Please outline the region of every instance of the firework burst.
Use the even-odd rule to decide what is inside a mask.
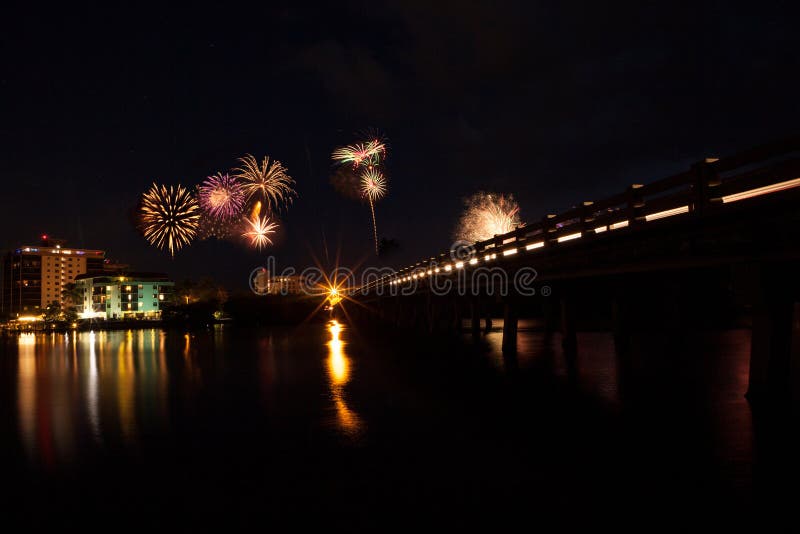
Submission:
[[[384,197],[387,191],[386,180],[382,173],[374,169],[368,169],[362,173],[360,183],[361,193],[364,197],[368,198],[370,202],[374,202]]]
[[[346,146],[338,148],[332,153],[332,159],[339,164],[350,163],[355,167],[363,166],[370,167],[378,166],[386,154],[386,144],[378,139],[373,139],[366,142]]]
[[[454,236],[455,239],[471,242],[483,241],[497,235],[508,233],[520,225],[519,207],[512,195],[507,195],[479,192],[465,200],[466,208],[461,217]]]
[[[198,187],[198,196],[200,204],[204,211],[213,218],[228,220],[238,217],[244,208],[245,200],[245,193],[242,186],[236,178],[222,173],[218,173],[214,176],[210,176]]]
[[[272,241],[268,236],[275,233],[278,226],[277,222],[272,222],[269,216],[260,216],[261,206],[260,200],[256,204],[250,216],[245,218],[246,230],[241,236],[248,239],[251,245],[259,250],[268,245],[272,245]]]
[[[268,211],[273,212],[291,203],[296,192],[293,188],[294,181],[287,173],[287,169],[278,161],[265,156],[260,164],[254,156],[248,154],[239,160],[243,165],[235,170],[235,177],[241,181],[243,193],[248,200],[259,196],[266,204]]]
[[[235,220],[220,219],[212,217],[208,213],[202,212],[198,223],[197,238],[202,241],[214,238],[220,240],[224,240],[233,237],[236,232],[236,227],[239,220]]]
[[[378,169],[385,159],[387,150],[382,135],[372,135],[367,141],[341,147],[334,150],[331,157],[334,162],[340,164],[351,164],[353,173],[342,173],[340,168],[333,181],[335,186],[340,187],[347,184],[348,180],[357,170],[361,170],[357,185],[352,189],[357,189],[361,197],[368,199],[372,217],[376,256],[379,251],[374,203],[385,196],[387,190],[385,177]],[[345,188],[345,192],[349,194],[349,190]]]
[[[199,205],[190,191],[181,186],[168,186],[154,184],[142,197],[139,220],[144,236],[150,244],[154,245],[161,250],[168,249],[172,257],[182,247],[191,243],[197,233],[200,214]]]

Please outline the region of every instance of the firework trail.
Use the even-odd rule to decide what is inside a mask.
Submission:
[[[361,180],[361,192],[363,196],[367,198],[370,206],[372,217],[376,256],[379,252],[378,247],[377,228],[374,203],[385,196],[386,192],[386,181],[384,176],[377,170],[370,168],[362,173]]]
[[[256,196],[265,202],[268,212],[275,212],[291,203],[296,193],[292,186],[295,182],[287,173],[287,169],[277,160],[271,160],[267,155],[260,164],[254,156],[249,154],[239,159],[243,166],[235,169],[235,178],[241,181],[243,191],[248,201]]]
[[[386,195],[387,189],[386,178],[378,169],[387,155],[386,144],[379,135],[374,135],[367,141],[341,147],[334,150],[331,156],[332,160],[338,164],[351,164],[351,172],[343,172],[341,167],[334,176],[332,182],[336,188],[342,189],[346,194],[350,194],[351,190],[348,186],[356,171],[360,171],[357,183],[353,184],[358,192],[360,197],[368,200],[371,212],[376,255],[379,253],[376,218],[374,204]]]
[[[141,201],[139,219],[140,226],[147,241],[161,250],[168,249],[173,258],[176,251],[190,243],[197,233],[200,214],[198,203],[192,194],[181,185],[173,186],[158,185],[154,183],[151,187],[143,196]]]
[[[246,230],[242,235],[250,240],[251,245],[259,250],[268,245],[272,245],[272,241],[268,236],[275,233],[278,224],[271,221],[269,216],[261,217],[260,213],[261,209],[261,202],[257,201],[250,216],[245,218]]]
[[[214,218],[225,220],[233,219],[239,216],[244,208],[245,200],[245,194],[242,184],[235,178],[226,173],[218,173],[214,176],[210,176],[198,187],[198,194],[199,202],[205,213]]]
[[[454,239],[472,242],[482,241],[497,235],[508,233],[520,225],[519,207],[512,195],[508,195],[478,192],[465,200],[465,210],[460,219],[459,224],[454,234]]]

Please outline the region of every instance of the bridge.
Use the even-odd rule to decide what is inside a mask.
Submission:
[[[460,328],[466,316],[474,333],[491,327],[492,316],[500,309],[503,317],[503,352],[512,354],[516,351],[519,314],[534,307],[542,311],[548,329],[560,330],[564,349],[571,354],[577,349],[576,320],[588,306],[604,309],[620,353],[624,353],[632,330],[665,317],[686,318],[700,301],[733,303],[752,310],[751,356],[748,398],[791,394],[791,339],[800,255],[800,137],[793,137],[722,158],[707,158],[676,175],[645,184],[633,184],[617,194],[601,200],[583,202],[561,213],[551,214],[485,241],[457,246],[364,284],[351,295],[365,305],[362,315],[401,327],[427,329]]]

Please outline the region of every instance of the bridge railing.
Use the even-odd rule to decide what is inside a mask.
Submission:
[[[359,289],[368,291],[379,286],[408,282],[416,278],[450,273],[455,270],[502,260],[504,256],[512,256],[555,247],[570,246],[576,241],[589,236],[615,233],[623,229],[633,231],[653,222],[678,216],[701,217],[728,204],[800,187],[800,135],[747,150],[722,159],[709,158],[695,164],[688,170],[648,184],[633,184],[624,191],[598,201],[585,201],[561,213],[547,214],[538,221],[522,225],[511,231],[473,244],[468,257],[458,258],[449,250],[401,269],[396,274],[384,276],[365,285]]]

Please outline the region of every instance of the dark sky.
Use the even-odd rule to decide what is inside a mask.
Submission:
[[[465,196],[482,189],[515,194],[524,220],[538,220],[544,213],[561,211],[580,201],[605,197],[634,182],[648,182],[682,170],[706,156],[723,155],[796,132],[800,122],[796,15],[787,1],[739,7],[730,2],[436,2],[412,0],[384,6],[377,2],[331,2],[325,8],[296,2],[238,9],[225,2],[212,7],[170,8],[131,3],[125,7],[86,8],[70,3],[60,11],[42,7],[3,7],[0,16],[0,175],[3,182],[0,249],[33,242],[42,231],[66,238],[71,244],[107,249],[110,255],[143,270],[164,270],[177,279],[209,273],[234,288],[245,288],[249,271],[274,253],[279,265],[308,266],[311,252],[324,259],[323,234],[332,257],[339,246],[345,263],[374,262],[368,206],[340,197],[330,184],[330,151],[366,128],[378,128],[389,138],[389,195],[376,206],[380,235],[396,239],[400,247],[385,263],[398,267],[446,249]],[[233,243],[201,242],[181,251],[175,259],[148,246],[131,225],[128,213],[151,181],[196,185],[208,175],[234,166],[238,157],[249,152],[281,159],[297,182],[299,198],[284,217],[280,243],[263,254]]]

